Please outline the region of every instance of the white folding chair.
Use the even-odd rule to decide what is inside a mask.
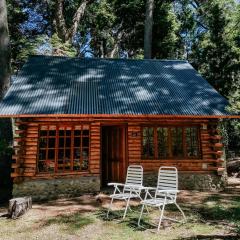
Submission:
[[[120,200],[124,200],[126,203],[125,212],[124,210],[123,220],[126,216],[129,205],[130,199],[134,198],[138,198],[142,200],[141,196],[141,192],[143,188],[143,169],[141,165],[129,165],[128,169],[127,170],[127,174],[125,184],[119,183],[109,183],[108,186],[114,186],[114,191],[112,195],[110,195],[111,201],[108,210],[107,215],[107,219],[113,203],[113,199]]]
[[[169,204],[175,204],[181,213],[183,217],[184,221],[186,219],[185,214],[177,203],[176,201],[177,197],[178,189],[178,173],[177,168],[173,167],[160,167],[158,175],[158,177],[157,188],[147,187],[144,188],[146,192],[144,200],[141,201],[142,207],[140,215],[138,221],[138,226],[140,226],[140,223],[144,209],[146,206],[159,208],[160,212],[160,214],[159,221],[157,231],[159,231],[161,224],[162,220],[164,219],[168,219],[173,221],[177,221],[176,219],[168,218],[164,216],[164,214],[165,206]],[[152,190],[153,194],[150,194]]]

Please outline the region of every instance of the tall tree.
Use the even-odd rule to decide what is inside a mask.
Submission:
[[[153,16],[154,0],[146,0],[146,12],[145,16],[144,33],[144,58],[147,59],[151,59],[152,55],[152,36],[153,20]]]
[[[5,0],[1,0],[0,3],[0,99],[2,99],[6,91],[10,85],[10,44],[8,28],[7,13],[7,7],[6,2]]]

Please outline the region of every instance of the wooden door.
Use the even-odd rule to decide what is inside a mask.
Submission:
[[[102,185],[105,186],[110,182],[125,182],[126,164],[126,130],[125,126],[105,126],[103,127],[102,128]]]

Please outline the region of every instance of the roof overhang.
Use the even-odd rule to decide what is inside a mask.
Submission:
[[[128,118],[132,119],[139,118],[152,118],[150,119],[157,118],[165,118],[172,119],[176,118],[181,119],[207,119],[239,119],[240,115],[158,115],[146,114],[148,115],[140,114],[133,115],[131,114],[18,114],[16,115],[0,115],[0,118],[31,118],[42,117],[63,118],[71,117],[76,118]]]

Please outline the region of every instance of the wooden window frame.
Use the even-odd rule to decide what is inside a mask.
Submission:
[[[200,130],[201,128],[199,124],[189,124],[187,125],[142,125],[141,128],[141,159],[144,160],[189,160],[202,159],[201,144]],[[143,157],[143,128],[153,128],[154,130],[153,140],[154,144],[154,158],[148,158]],[[187,143],[186,128],[196,128],[197,130],[197,134],[198,156],[194,157],[191,157],[187,156]],[[183,157],[174,157],[172,153],[172,137],[171,128],[182,128],[182,139]],[[168,130],[167,146],[168,156],[170,157],[163,158],[159,158],[158,155],[158,143],[157,128],[167,128]]]
[[[61,124],[40,124],[38,130],[38,143],[36,168],[37,170],[37,174],[42,175],[63,174],[80,173],[89,172],[90,159],[91,147],[90,141],[91,137],[91,126],[89,123],[71,124],[67,124],[63,123]],[[55,149],[54,164],[54,172],[47,172],[39,171],[39,161],[46,161],[49,159],[41,160],[39,158],[40,150],[45,150],[47,154],[49,149],[48,144],[49,138],[55,138],[55,144],[54,151]],[[71,139],[70,147],[66,148],[70,150],[70,170],[65,169],[66,165],[64,165],[63,171],[58,169],[59,150],[64,148],[64,156],[66,153],[66,149],[65,147],[67,138]],[[74,149],[80,149],[80,157],[79,162],[80,166],[80,170],[74,170]],[[47,146],[44,148],[40,148],[41,130],[46,130],[41,128],[46,128],[47,136],[41,136],[47,139]],[[88,150],[88,169],[81,169],[84,159],[83,152],[84,148]],[[63,137],[64,141],[64,147],[59,147],[59,140],[61,137],[58,132],[62,130],[65,132]],[[80,137],[80,146],[75,148],[74,141],[76,137]],[[83,139],[88,137],[88,146],[83,148]],[[51,127],[53,127],[52,131],[56,131],[55,136],[49,137],[49,131],[51,131]],[[80,130],[81,134],[76,136],[73,131]],[[66,134],[67,129],[71,131],[69,137]],[[88,130],[88,135],[84,135],[82,131]],[[88,126],[87,129],[84,128],[84,126]],[[46,157],[48,156],[46,153]]]

